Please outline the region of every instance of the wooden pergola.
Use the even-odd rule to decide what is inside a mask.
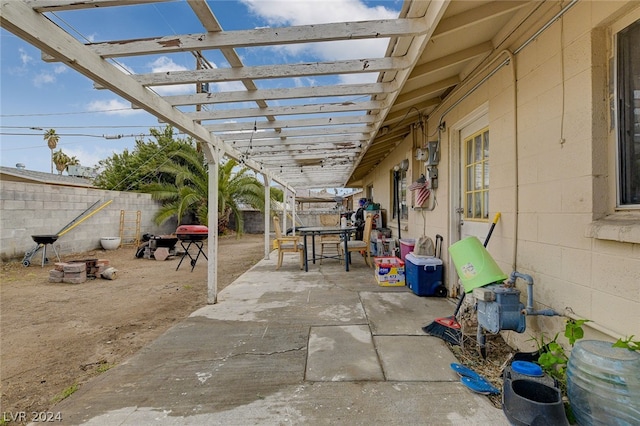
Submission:
[[[1,0],[0,25],[42,51],[43,60],[65,64],[93,81],[96,88],[109,90],[198,141],[208,160],[210,169],[209,192],[217,193],[218,161],[225,156],[237,160],[264,176],[266,199],[272,182],[282,185],[286,194],[301,189],[358,186],[416,125],[437,108],[466,79],[516,41],[524,29],[521,25],[558,7],[555,1],[497,1],[405,0],[398,16],[392,19],[351,22],[339,22],[275,28],[251,28],[229,31],[224,30],[211,7],[224,8],[224,2],[187,0],[183,8],[195,17],[193,33],[85,43],[58,18],[82,9],[95,15],[95,27],[101,26],[101,13],[111,7],[130,8],[152,7],[163,0]],[[280,62],[264,65],[246,66],[238,50],[328,42],[354,43],[352,58],[318,62],[286,62],[286,56],[278,56]],[[193,70],[143,74],[125,73],[116,63],[119,58],[159,55],[169,56],[189,52],[196,58]],[[216,302],[217,197],[209,197],[210,224],[209,263],[209,302]],[[360,57],[356,42],[367,39],[384,40],[388,48],[378,57]],[[325,81],[328,76],[368,75],[370,81],[300,86],[299,79]],[[194,89],[190,94],[161,96],[155,88],[190,84]],[[209,58],[215,54],[224,58],[227,66],[213,67]],[[235,90],[225,90],[220,83],[236,83]],[[276,89],[262,82],[281,81]],[[265,229],[271,220],[266,208]],[[265,235],[265,252],[268,257],[269,243]],[[218,91],[208,91],[210,85],[218,85]]]

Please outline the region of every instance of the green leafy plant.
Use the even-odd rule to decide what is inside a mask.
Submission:
[[[557,342],[559,334],[558,332],[550,342],[544,342],[544,336],[541,336],[540,340],[536,340],[538,347],[539,354],[538,363],[546,373],[558,380],[563,388],[566,386],[566,369],[568,362],[568,357],[562,345]],[[590,320],[574,320],[570,319],[566,321],[564,334],[572,348],[576,341],[584,337],[584,331],[581,327]]]
[[[568,419],[572,424],[575,423],[575,419],[568,403],[566,373],[569,358],[562,345],[557,342],[560,333],[557,333],[551,341],[546,342],[543,335],[539,339],[533,338],[537,346],[539,355],[538,360],[538,364],[542,367],[543,371],[556,380],[559,386],[565,401],[565,411]],[[582,327],[588,320],[576,320],[570,319],[566,321],[564,334],[572,348],[576,342],[584,337],[584,331]]]
[[[566,369],[568,362],[568,357],[562,345],[557,341],[559,334],[558,332],[551,341],[545,342],[543,335],[538,339],[534,339],[538,347],[539,356],[538,363],[546,373],[558,381],[563,391],[566,389]],[[572,348],[576,341],[584,337],[584,331],[581,327],[590,320],[576,320],[570,319],[566,321],[564,334]]]
[[[535,341],[538,343],[538,351],[539,355],[538,359],[538,363],[546,373],[560,381],[564,379],[568,358],[563,348],[557,341],[559,334],[558,332],[551,341],[545,342],[543,335],[540,339]]]
[[[580,320],[573,320],[569,319],[565,326],[565,332],[564,334],[567,338],[571,346],[573,347],[576,341],[584,337],[584,331],[582,327],[585,323],[591,321],[586,319]]]
[[[613,348],[614,347],[624,348],[632,351],[640,351],[640,340],[633,340],[634,336],[635,335],[632,335],[626,338],[621,338],[613,344]]]

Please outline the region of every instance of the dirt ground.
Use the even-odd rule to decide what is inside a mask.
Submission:
[[[2,264],[0,275],[0,372],[1,386],[0,413],[39,412],[51,410],[55,403],[93,377],[124,361],[176,323],[207,303],[207,262],[199,259],[192,273],[186,260],[177,272],[179,257],[162,261],[135,258],[135,248],[128,247],[112,251],[99,250],[63,257],[63,261],[98,258],[107,260],[118,270],[115,280],[96,279],[80,284],[57,284],[48,282],[50,266],[40,267],[41,251],[33,257],[31,266],[23,267],[19,261]],[[218,292],[264,257],[264,236],[244,234],[239,240],[232,236],[219,238]],[[488,356],[483,360],[474,348],[474,330],[464,347],[452,346],[452,350],[461,363],[471,366],[497,386],[501,386],[500,372],[514,352],[497,336],[490,336],[487,342]],[[500,406],[499,396],[490,397],[496,406]],[[8,423],[0,419],[0,425]]]
[[[31,266],[25,268],[20,261],[3,263],[0,274],[0,370],[1,388],[0,413],[39,412],[48,410],[61,398],[96,375],[124,361],[176,323],[207,303],[207,261],[199,258],[192,273],[188,258],[176,272],[180,257],[175,257],[162,261],[135,257],[135,247],[125,247],[112,251],[99,250],[63,257],[63,261],[98,258],[107,260],[118,270],[115,281],[99,278],[80,284],[49,283],[48,279],[52,264],[41,267],[41,250],[33,257]],[[219,238],[218,279],[219,292],[264,257],[264,236],[244,234],[238,240],[234,235]]]

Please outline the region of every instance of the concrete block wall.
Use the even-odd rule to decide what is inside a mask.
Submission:
[[[255,234],[264,233],[264,213],[257,210],[242,210],[243,218],[243,232],[249,234]],[[231,215],[229,222],[229,228],[235,231],[236,227],[235,215]]]
[[[605,114],[609,84],[606,68],[612,52],[607,49],[609,33],[604,27],[594,27],[593,22],[607,22],[609,12],[592,6],[591,2],[580,3],[559,22],[550,27],[538,40],[527,47],[517,56],[518,72],[519,171],[519,202],[518,269],[535,277],[535,302],[563,313],[567,307],[575,314],[619,335],[637,335],[640,331],[640,260],[635,244],[591,238],[585,233],[590,223],[601,215],[602,207],[597,205],[596,200],[615,200],[615,190],[608,194],[598,191],[597,181],[608,174],[611,179],[617,175],[615,169],[603,170],[609,124]],[[529,323],[539,322],[539,318],[532,318]]]
[[[100,248],[100,238],[105,237],[119,236],[121,210],[126,210],[128,218],[135,219],[135,211],[141,211],[140,237],[146,232],[157,235],[174,233],[177,223],[170,221],[159,228],[152,219],[161,206],[148,194],[134,193],[40,184],[0,181],[0,257],[3,261],[10,260],[21,260],[27,252],[36,245],[31,236],[38,235],[56,234],[79,215],[97,201],[105,202],[112,199],[113,202],[63,235],[56,241],[55,246],[61,255],[77,253]],[[40,251],[33,257],[32,262],[37,262]],[[134,222],[127,227],[136,226]]]

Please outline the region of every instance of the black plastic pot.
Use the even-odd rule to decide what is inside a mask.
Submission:
[[[503,384],[502,401],[503,411],[511,424],[518,426],[550,425],[559,426],[569,425],[565,412],[561,392],[553,379],[547,376],[539,377],[531,377],[513,372],[508,366],[503,373]]]

